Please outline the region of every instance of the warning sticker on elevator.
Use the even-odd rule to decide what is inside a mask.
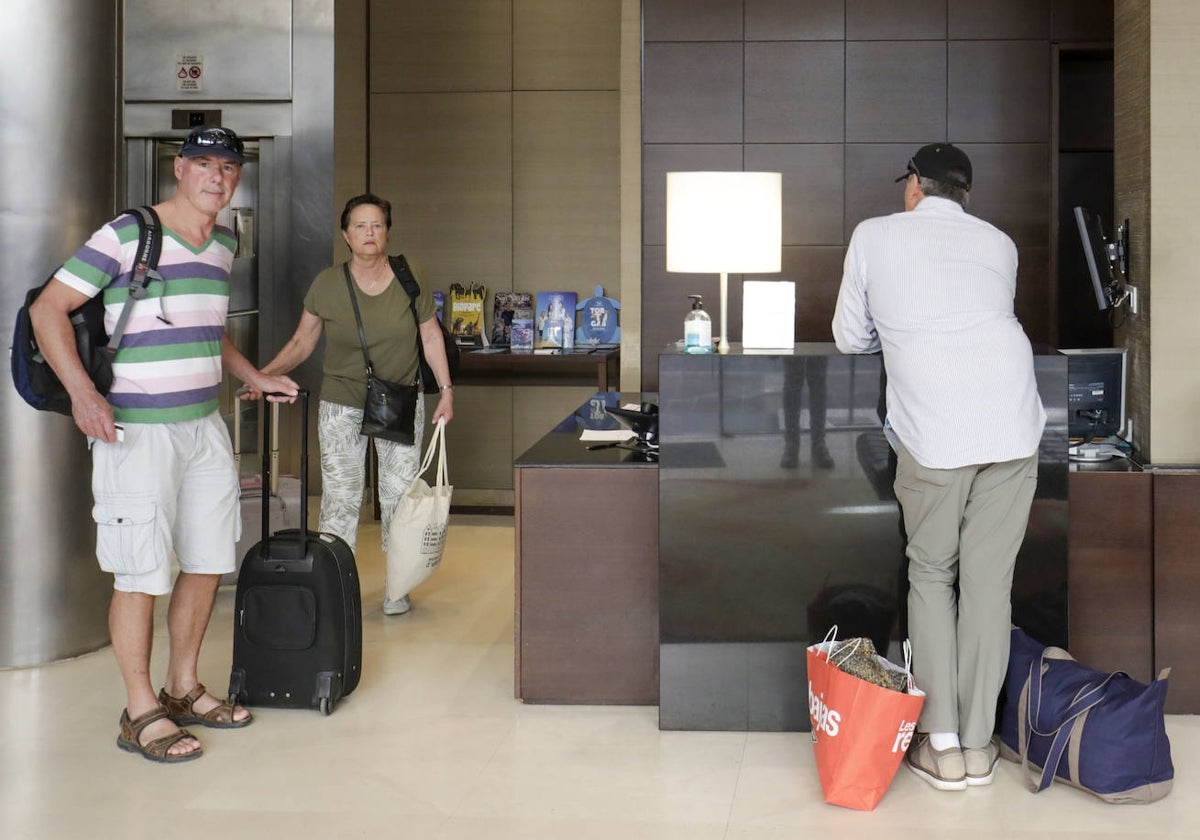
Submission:
[[[178,57],[176,70],[177,90],[181,92],[198,92],[203,91],[203,56],[195,54],[185,54]]]

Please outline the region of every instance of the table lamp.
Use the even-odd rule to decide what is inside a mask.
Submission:
[[[727,315],[728,273],[772,273],[781,271],[782,175],[776,172],[667,172],[666,270],[670,272],[720,273],[720,328],[718,352],[728,353]]]

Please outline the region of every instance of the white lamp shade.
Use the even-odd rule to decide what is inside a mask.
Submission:
[[[666,269],[670,272],[706,273],[768,273],[781,271],[782,175],[774,172],[668,172],[667,179]]]

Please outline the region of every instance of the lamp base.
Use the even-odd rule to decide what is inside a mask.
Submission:
[[[719,277],[720,326],[720,333],[717,339],[717,354],[727,354],[730,348],[727,333],[728,291],[728,281],[726,272],[720,272]]]

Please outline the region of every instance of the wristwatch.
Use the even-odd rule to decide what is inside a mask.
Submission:
[[[450,391],[454,389],[454,384],[445,384],[447,385],[442,385],[438,388],[441,392]]]

